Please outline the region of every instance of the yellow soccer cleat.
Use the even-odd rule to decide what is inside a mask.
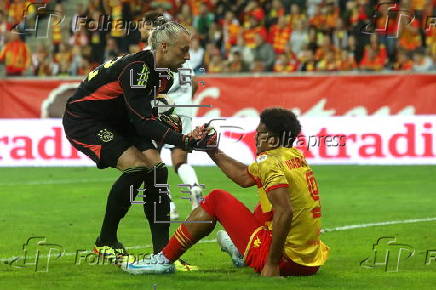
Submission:
[[[196,266],[192,265],[181,259],[179,259],[174,262],[174,263],[176,271],[197,271],[199,270],[198,266]]]
[[[120,242],[117,242],[111,245],[104,245],[103,246],[98,237],[95,244],[95,245],[93,249],[93,252],[109,262],[113,264],[119,265],[123,263],[134,263],[136,258],[132,255],[129,255],[123,246]]]

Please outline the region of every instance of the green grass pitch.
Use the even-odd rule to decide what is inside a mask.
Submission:
[[[80,250],[90,250],[99,231],[104,211],[107,192],[118,173],[114,170],[98,170],[94,168],[0,168],[0,289],[266,289],[298,289],[302,288],[335,289],[379,289],[383,288],[402,289],[435,289],[436,273],[436,220],[375,226],[322,233],[322,240],[331,247],[331,255],[325,266],[314,277],[265,278],[259,277],[250,268],[237,269],[232,266],[229,258],[219,250],[214,241],[215,232],[187,252],[183,258],[200,267],[198,272],[179,272],[173,275],[161,276],[131,276],[112,265],[94,265],[81,261],[80,265],[75,264],[75,251]],[[431,218],[436,217],[435,203],[436,171],[435,166],[312,166],[319,183],[322,204],[323,228],[332,228],[349,225]],[[120,226],[119,239],[136,254],[150,252],[150,234],[140,205],[134,205]],[[45,236],[46,242],[61,245],[67,254],[57,260],[51,259],[47,273],[43,272],[46,259],[40,258],[38,267],[42,271],[35,271],[34,265],[19,260],[11,265],[5,263],[10,257],[23,256],[23,245],[28,237]],[[257,203],[256,188],[242,189],[232,184],[216,167],[197,168],[200,181],[205,184],[208,190],[216,188],[227,189],[251,208]],[[380,237],[396,237],[396,245],[388,245],[378,248],[378,263],[383,262],[385,253],[389,250],[389,271],[398,266],[398,272],[387,271],[383,265],[376,267],[361,267],[361,261],[373,255],[373,245]],[[190,209],[189,201],[181,199],[182,194],[176,186],[180,181],[170,168],[170,184],[179,211],[184,218]],[[399,245],[404,243],[405,251],[398,253]],[[375,265],[369,259],[368,266]],[[176,229],[173,224],[171,234]],[[408,257],[413,248],[414,254]]]

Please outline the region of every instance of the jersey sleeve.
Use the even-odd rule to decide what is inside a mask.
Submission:
[[[265,191],[268,192],[274,189],[282,187],[288,187],[289,185],[284,173],[283,167],[280,164],[274,157],[269,156],[268,158],[260,162],[257,162],[258,166],[258,170],[259,178]]]
[[[258,188],[262,187],[261,181],[258,172],[258,167],[256,162],[253,162],[255,163],[251,163],[247,168],[247,171],[248,173],[253,179],[255,181]]]
[[[184,142],[183,135],[170,129],[158,120],[153,114],[151,103],[155,90],[150,79],[150,69],[146,63],[141,61],[131,63],[124,68],[118,79],[123,90],[125,105],[126,103],[130,121],[134,126],[138,135],[148,137],[161,144],[169,144],[179,146],[184,146]]]

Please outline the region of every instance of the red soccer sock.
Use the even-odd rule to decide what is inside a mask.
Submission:
[[[184,224],[181,224],[178,228],[174,234],[170,239],[168,243],[162,251],[165,257],[171,261],[169,262],[173,262],[180,258],[180,256],[196,242],[188,231]]]

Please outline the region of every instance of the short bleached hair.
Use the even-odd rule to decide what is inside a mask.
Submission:
[[[149,37],[148,42],[154,52],[160,43],[172,43],[180,33],[186,33],[189,37],[191,34],[187,28],[180,24],[173,21],[169,21],[155,27],[154,27]]]

